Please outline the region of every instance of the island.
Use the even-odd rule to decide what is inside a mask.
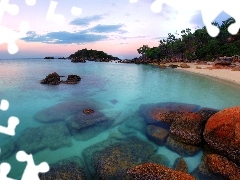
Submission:
[[[86,62],[86,60],[90,61],[103,62],[108,62],[112,60],[121,60],[117,57],[113,57],[112,55],[108,55],[108,54],[102,51],[94,50],[89,50],[85,48],[86,49],[79,50],[73,54],[72,54],[67,58],[71,60],[71,62],[77,63],[78,62],[82,62],[82,63]]]

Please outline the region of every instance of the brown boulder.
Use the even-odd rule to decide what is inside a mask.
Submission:
[[[227,157],[238,164],[240,164],[240,111],[240,106],[229,108],[220,111],[217,113],[210,117],[205,126],[204,133],[203,132],[204,138],[211,148],[212,148],[217,151],[222,155],[226,156]]]
[[[220,174],[222,176],[226,179],[233,180],[238,180],[240,177],[240,168],[234,163],[230,161],[226,158],[222,156],[215,154],[209,154],[211,155],[207,155],[207,159],[208,165],[209,170],[216,174]]]
[[[192,104],[177,103],[173,103],[169,102],[171,103],[165,103],[157,105],[151,109],[150,110],[150,115],[153,120],[163,122],[169,124],[170,124],[176,119],[180,117],[183,112],[194,112],[199,106]]]
[[[188,64],[184,63],[180,64],[180,67],[183,68],[190,68],[190,66]]]
[[[202,123],[203,120],[201,115],[197,113],[191,112],[184,112],[180,114],[179,117],[174,120],[171,125],[170,130],[171,135],[177,140],[184,143],[194,145],[199,145],[201,142],[201,136],[203,128]]]
[[[128,170],[127,173],[133,177],[134,179],[139,180],[151,179],[152,180],[162,180],[160,179],[167,180],[177,179],[180,180],[193,180],[196,178],[189,174],[179,171],[174,170],[159,164],[149,163],[144,163]]]

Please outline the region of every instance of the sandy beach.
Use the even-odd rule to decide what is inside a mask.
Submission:
[[[219,78],[217,79],[223,80],[236,84],[240,86],[240,71],[231,71],[231,69],[214,69],[210,70],[209,68],[214,67],[211,65],[205,65],[193,63],[185,63],[191,67],[189,68],[183,68],[179,67],[175,69],[185,71],[192,73],[194,73],[207,76],[214,78]],[[179,65],[182,63],[166,63],[165,66],[169,66],[170,64]],[[196,69],[197,66],[203,68],[201,69]]]

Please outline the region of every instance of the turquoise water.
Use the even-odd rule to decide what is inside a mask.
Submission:
[[[195,104],[205,107],[220,109],[232,106],[240,105],[240,98],[239,87],[223,82],[213,80],[206,77],[191,74],[179,71],[175,69],[160,69],[154,66],[148,65],[123,64],[114,62],[104,63],[97,62],[77,63],[72,63],[67,60],[21,59],[23,60],[0,60],[0,97],[9,101],[10,107],[6,112],[0,111],[1,126],[7,126],[7,121],[10,116],[17,116],[21,122],[16,129],[16,135],[13,137],[0,134],[0,147],[12,140],[17,139],[26,128],[38,127],[46,124],[33,119],[35,114],[42,110],[66,101],[88,102],[97,105],[102,113],[111,118],[113,122],[109,128],[86,140],[81,140],[71,139],[72,145],[52,150],[46,148],[33,154],[36,164],[46,160],[50,164],[75,155],[81,156],[81,152],[86,148],[97,143],[110,138],[128,134],[134,134],[148,141],[141,127],[143,119],[137,113],[139,106],[143,104],[165,102],[177,102]],[[56,86],[52,86],[40,84],[40,81],[51,72],[57,72],[59,75],[66,76],[70,74],[78,74],[82,79],[79,84],[73,85],[67,85],[63,84]],[[15,152],[11,156],[6,159],[0,160],[0,162],[9,162],[12,166],[12,170],[8,176],[14,178],[19,178],[23,171],[25,164],[22,165],[15,160]],[[169,150],[163,146],[157,146],[157,153],[166,155],[170,161],[169,167],[173,165],[174,161],[179,155]],[[188,164],[190,173],[197,166],[203,153],[199,152],[196,156],[184,158]]]

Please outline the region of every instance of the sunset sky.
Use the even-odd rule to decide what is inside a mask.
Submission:
[[[153,13],[150,8],[151,4],[154,0],[140,0],[136,3],[132,3],[128,0],[60,0],[56,1],[46,0],[37,0],[35,6],[28,6],[24,0],[9,0],[9,3],[19,5],[19,13],[16,15],[11,15],[7,12],[4,13],[1,23],[1,25],[17,32],[22,21],[27,21],[31,25],[26,37],[16,41],[19,50],[16,54],[10,55],[7,50],[7,43],[0,44],[0,51],[1,55],[0,59],[9,58],[39,58],[47,56],[62,56],[67,57],[71,54],[83,48],[101,50],[107,53],[122,59],[140,57],[136,50],[144,44],[151,46],[158,46],[160,40],[167,37],[169,33],[175,33],[187,28],[192,29],[192,33],[196,28],[204,27],[200,11],[195,11],[191,10],[187,11],[179,17],[179,12],[164,3],[161,13]],[[47,14],[51,2],[58,2],[54,13],[62,15],[64,18],[63,24],[59,24],[54,21],[47,20]],[[220,24],[230,16],[222,12],[216,19]],[[71,13],[72,7],[77,7],[82,9],[81,14],[76,16]]]

